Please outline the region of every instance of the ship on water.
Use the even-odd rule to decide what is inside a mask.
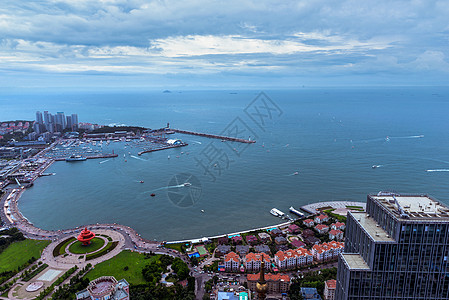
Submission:
[[[66,160],[64,161],[68,162],[83,161],[87,160],[86,159],[86,157],[83,157],[79,155],[71,155],[70,157],[66,158]]]
[[[305,215],[301,212],[297,210],[292,206],[289,208],[290,212],[291,212],[299,216],[300,217],[304,217]]]
[[[273,216],[280,217],[284,217],[285,214],[281,211],[275,208],[274,208],[270,210],[270,212]]]

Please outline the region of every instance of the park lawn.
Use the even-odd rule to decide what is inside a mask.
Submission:
[[[148,259],[145,259],[145,255],[136,252],[132,252],[127,250],[121,252],[114,257],[108,260],[95,265],[93,269],[87,273],[85,277],[91,280],[95,279],[102,276],[114,276],[118,280],[122,279],[126,279],[128,283],[134,285],[147,283],[144,278],[142,274],[142,270],[146,265],[155,260],[159,259],[160,255],[155,255]],[[126,271],[123,269],[128,265],[128,270]]]
[[[0,255],[0,273],[6,271],[14,270],[28,261],[31,257],[40,258],[43,249],[50,244],[50,241],[44,240],[36,240],[26,239],[26,240],[13,243],[6,248]]]
[[[90,253],[95,251],[101,248],[105,243],[104,239],[98,238],[94,238],[90,241],[92,242],[89,245],[85,246],[79,241],[77,241],[71,245],[70,244],[69,251],[70,252],[74,254],[81,254]]]

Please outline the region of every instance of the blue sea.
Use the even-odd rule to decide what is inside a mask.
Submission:
[[[295,90],[247,91],[174,91],[167,93],[160,91],[37,91],[0,92],[0,120],[34,119],[36,111],[77,113],[81,122],[135,125],[158,129],[168,122],[172,128],[217,134],[235,134],[257,141],[249,145],[179,134],[172,136],[190,144],[186,147],[139,155],[132,143],[112,143],[102,149],[118,153],[119,157],[109,160],[90,160],[76,163],[56,162],[48,171],[57,175],[40,178],[20,199],[19,208],[32,223],[46,229],[59,229],[94,223],[115,222],[131,226],[148,239],[175,240],[215,235],[279,223],[268,211],[275,207],[287,213],[290,206],[298,208],[306,204],[320,201],[343,200],[365,202],[367,194],[387,190],[403,193],[427,193],[449,205],[449,89],[440,87],[412,87],[380,88],[304,88]],[[186,181],[192,186],[183,186]]]

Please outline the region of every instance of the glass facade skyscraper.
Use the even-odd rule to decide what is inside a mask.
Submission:
[[[346,230],[345,251],[339,256],[336,294],[335,299],[342,300],[370,299],[374,300],[449,299],[449,269],[448,265],[449,249],[449,208],[437,200],[427,195],[403,195],[381,192],[376,195],[368,195],[366,212],[349,212]]]

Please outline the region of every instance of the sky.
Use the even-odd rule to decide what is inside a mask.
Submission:
[[[449,1],[355,0],[238,1],[192,0],[187,1],[101,0],[2,0],[0,7],[0,89],[61,87],[84,88],[234,88],[292,88],[316,86],[449,85]]]

